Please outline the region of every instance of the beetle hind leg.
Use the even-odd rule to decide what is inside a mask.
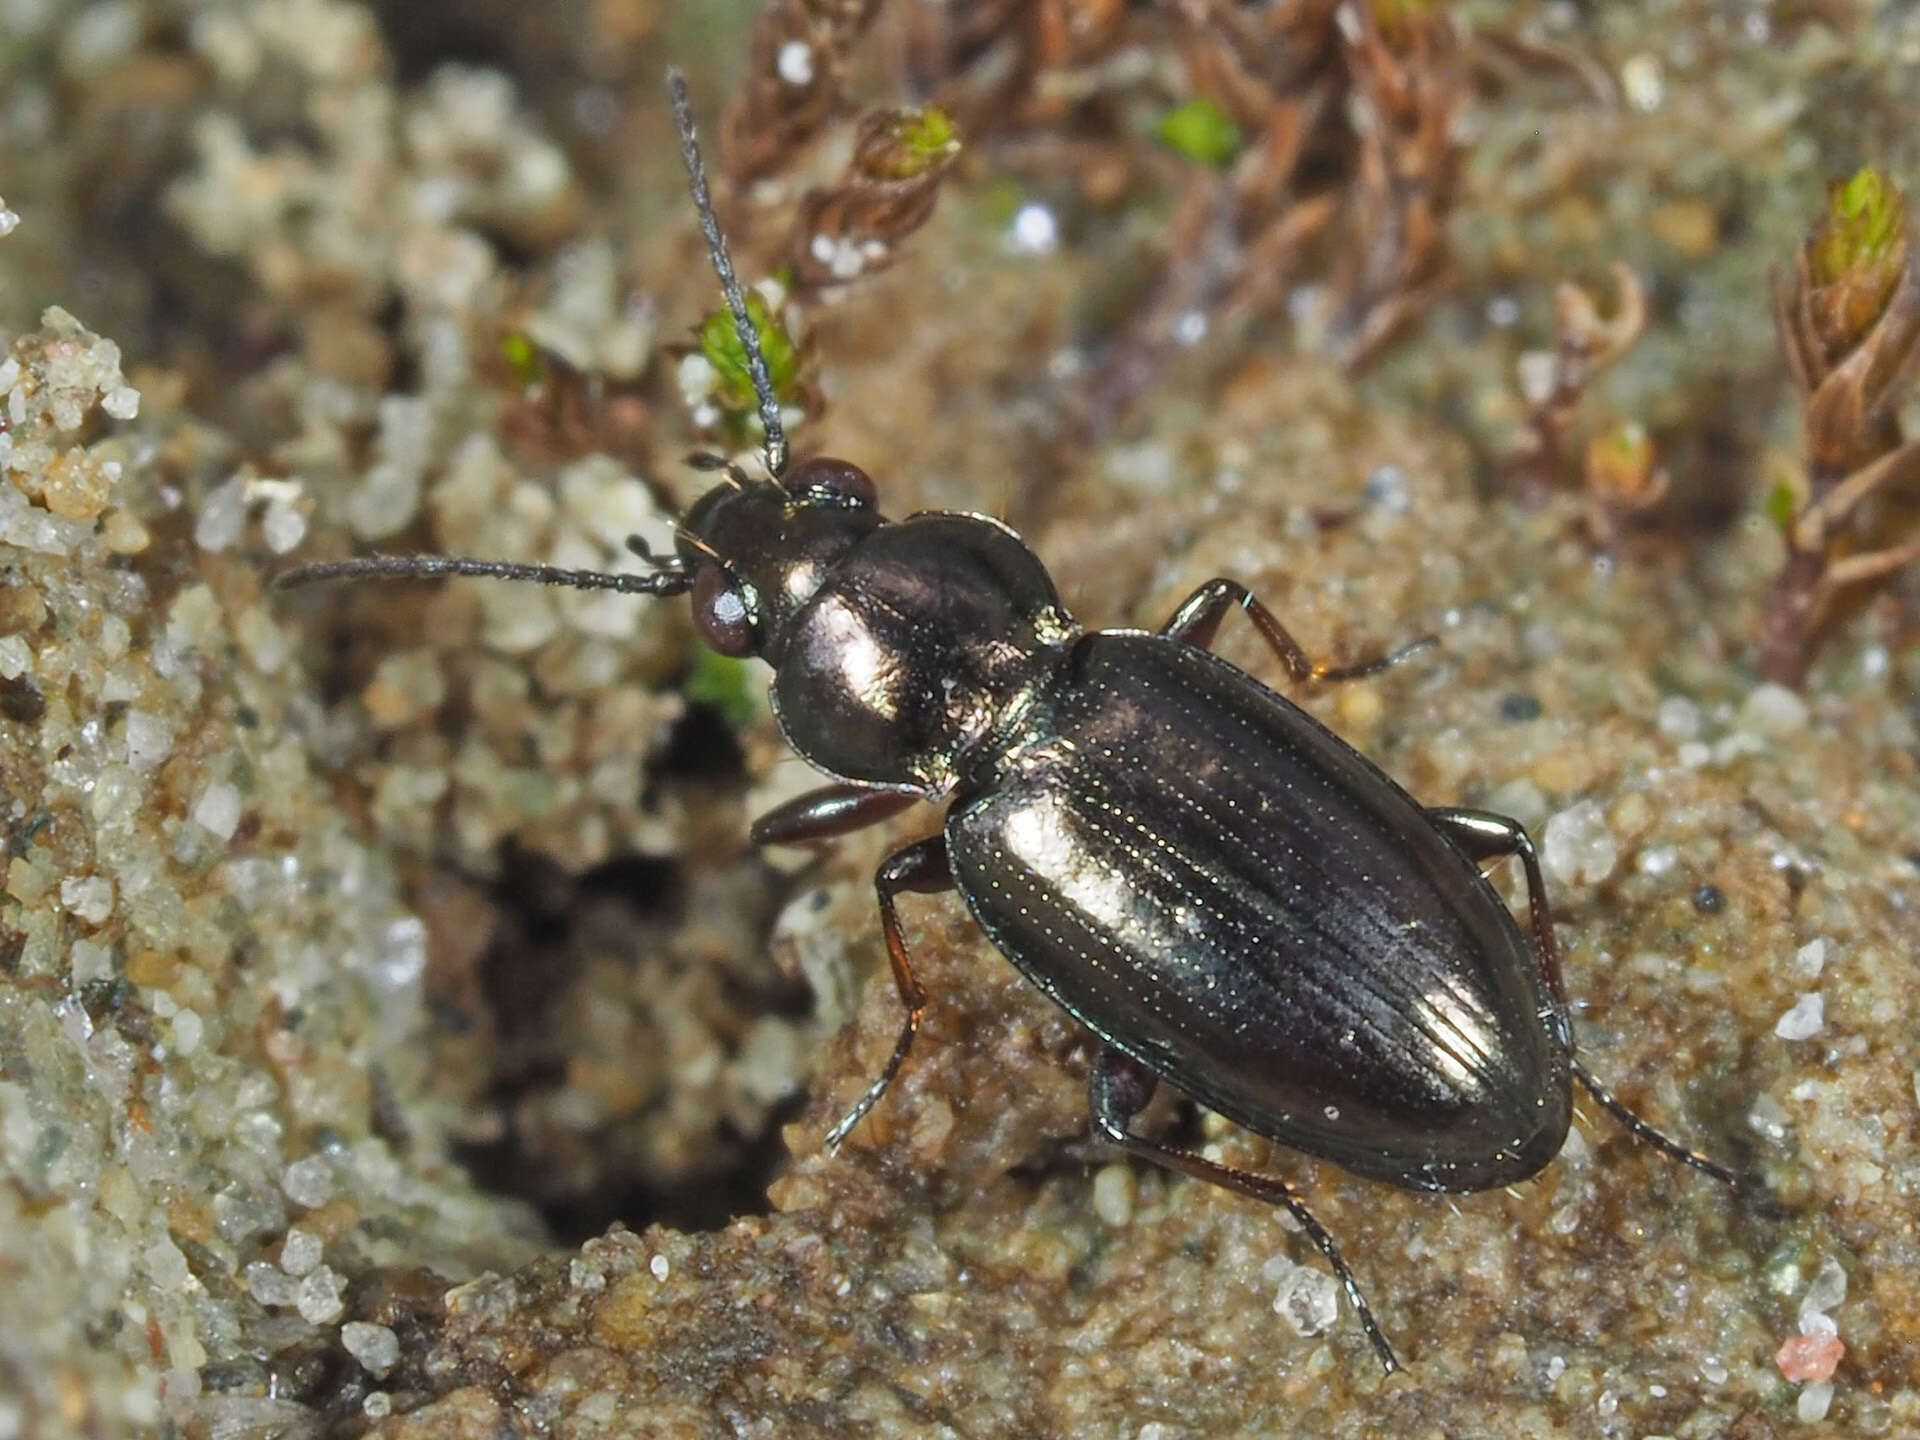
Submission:
[[[1528,833],[1515,819],[1493,812],[1460,807],[1437,807],[1426,810],[1427,816],[1461,852],[1478,863],[1518,856],[1523,866],[1527,891],[1533,954],[1557,1011],[1553,1019],[1570,1053],[1571,1033],[1566,1014],[1567,1007],[1560,957],[1538,856]]]
[[[1621,1102],[1576,1057],[1571,1060],[1572,1073],[1599,1104],[1632,1134],[1644,1143],[1675,1160],[1698,1170],[1736,1190],[1744,1189],[1744,1182],[1738,1173],[1667,1135],[1637,1115]]]
[[[935,893],[954,888],[944,836],[939,835],[907,845],[889,855],[876,872],[875,883],[889,960],[906,1015],[896,1044],[881,1072],[850,1112],[829,1130],[824,1146],[831,1154],[871,1110],[898,1073],[912,1045],[925,1009],[926,995],[914,974],[897,917],[895,898],[900,892]]]
[[[1129,1124],[1152,1097],[1157,1081],[1149,1070],[1114,1048],[1104,1046],[1096,1057],[1089,1078],[1091,1113],[1101,1136],[1116,1147],[1161,1166],[1270,1204],[1284,1206],[1300,1224],[1331,1265],[1384,1369],[1391,1374],[1401,1366],[1334,1241],[1291,1188],[1279,1179],[1218,1164],[1190,1151],[1175,1148],[1133,1133]]]
[[[1209,649],[1227,612],[1236,606],[1244,610],[1274,654],[1282,661],[1294,683],[1356,679],[1382,672],[1412,655],[1438,644],[1434,636],[1424,636],[1384,656],[1345,666],[1331,666],[1314,662],[1274,615],[1245,585],[1219,576],[1196,589],[1162,628],[1161,634],[1201,649]]]
[[[1444,807],[1427,810],[1428,816],[1461,851],[1478,862],[1519,855],[1524,867],[1535,958],[1553,998],[1573,1075],[1601,1106],[1641,1142],[1736,1189],[1743,1187],[1741,1178],[1729,1168],[1670,1137],[1623,1105],[1574,1055],[1558,952],[1537,853],[1523,826],[1511,818],[1491,812],[1463,808]]]

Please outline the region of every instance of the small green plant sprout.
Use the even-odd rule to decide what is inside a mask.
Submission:
[[[765,708],[766,677],[764,667],[753,661],[725,656],[702,646],[683,690],[688,700],[713,706],[735,732],[747,729]]]
[[[500,343],[500,354],[514,381],[523,393],[532,391],[540,385],[544,372],[544,366],[539,347],[524,330],[514,329],[503,334]]]
[[[1652,443],[1640,427],[1602,427],[1591,439],[1577,469],[1568,444],[1587,392],[1599,374],[1619,360],[1643,333],[1648,315],[1644,288],[1630,267],[1618,262],[1611,268],[1617,297],[1611,318],[1603,318],[1596,300],[1584,287],[1563,281],[1555,293],[1555,341],[1552,348],[1523,352],[1516,365],[1517,389],[1526,408],[1527,436],[1508,462],[1523,501],[1540,504],[1549,495],[1572,487],[1576,475],[1588,494],[1591,519],[1599,516],[1595,534],[1616,535],[1620,518],[1652,507],[1665,491],[1664,479],[1652,464]]]
[[[1163,116],[1156,127],[1157,137],[1171,149],[1188,159],[1215,169],[1228,169],[1243,149],[1243,136],[1230,115],[1215,102],[1203,96],[1182,103]]]
[[[1895,407],[1920,358],[1920,280],[1911,213],[1900,190],[1879,170],[1868,166],[1830,188],[1826,213],[1797,250],[1791,275],[1775,274],[1773,310],[1784,355],[1803,402],[1806,461],[1798,484],[1769,493],[1766,511],[1779,523],[1787,548],[1787,560],[1768,597],[1762,619],[1760,669],[1772,681],[1801,684],[1824,632],[1846,602],[1920,558],[1920,531],[1911,508],[1891,503],[1897,492],[1920,474],[1920,443],[1903,437]]]
[[[719,436],[734,444],[758,437],[762,429],[748,356],[729,310],[718,306],[694,329],[695,346],[681,351],[677,379],[695,426],[704,434]],[[777,277],[746,291],[747,314],[757,336],[771,384],[785,423],[794,426],[814,413],[816,398],[804,375],[804,352],[785,319],[787,285]]]
[[[1618,544],[1625,523],[1654,509],[1666,498],[1670,487],[1670,474],[1659,464],[1656,446],[1644,426],[1638,420],[1623,420],[1597,430],[1588,440],[1583,462],[1583,486],[1589,534],[1597,548],[1608,551]]]
[[[902,241],[931,217],[942,181],[962,152],[962,141],[950,117],[936,106],[915,109],[882,109],[867,113],[857,125],[853,155],[839,184],[806,194],[800,205],[788,253],[797,284],[803,291],[834,288],[893,264]]]

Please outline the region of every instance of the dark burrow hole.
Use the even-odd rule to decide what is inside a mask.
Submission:
[[[658,777],[703,780],[721,780],[741,777],[744,772],[744,756],[738,736],[718,706],[700,702],[690,702],[686,710],[673,727],[663,754],[655,761],[655,772]]]
[[[787,1157],[779,1132],[805,1102],[803,1092],[786,1098],[744,1133],[692,1083],[691,1120],[683,1120],[682,1076],[659,1062],[681,993],[690,996],[700,1019],[717,1010],[716,1030],[745,1026],[767,1014],[797,1019],[810,1011],[811,996],[765,961],[764,940],[787,886],[751,856],[732,858],[702,873],[701,864],[629,855],[573,877],[542,857],[510,851],[489,896],[498,917],[494,939],[479,965],[479,987],[488,1029],[491,1082],[483,1101],[502,1120],[496,1138],[459,1148],[459,1157],[482,1187],[527,1201],[542,1215],[557,1242],[570,1245],[600,1234],[616,1221],[636,1230],[655,1222],[690,1231],[718,1229],[741,1215],[767,1212],[766,1191]],[[694,910],[717,902],[737,910],[757,952],[710,963],[673,949]],[[688,742],[684,774],[739,768],[738,748],[724,724],[694,727],[704,738]],[[654,1087],[644,1103],[624,1109],[616,1104],[583,1125],[562,1117],[628,1085]],[[625,980],[628,960],[669,977],[669,994],[648,992],[649,974]],[[650,1161],[664,1132],[669,1152],[684,1146],[684,1163],[663,1170]],[[712,755],[713,735],[726,735],[731,757]],[[608,1025],[631,1027],[608,1039]]]

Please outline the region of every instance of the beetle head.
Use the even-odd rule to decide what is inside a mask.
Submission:
[[[693,616],[703,638],[721,654],[777,659],[789,621],[810,600],[845,553],[881,524],[872,480],[856,466],[841,460],[817,457],[797,462],[775,482],[751,482],[732,472],[694,505],[680,528],[679,561],[691,580]]]

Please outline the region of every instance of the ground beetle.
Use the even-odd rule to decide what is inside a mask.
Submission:
[[[1554,935],[1534,847],[1518,822],[1485,811],[1422,807],[1384,773],[1297,707],[1207,650],[1226,613],[1242,608],[1296,683],[1368,675],[1410,652],[1346,669],[1315,665],[1248,589],[1226,578],[1201,585],[1160,631],[1085,631],[1065,610],[1041,561],[1009,527],[976,513],[925,513],[890,522],[877,513],[874,482],[852,463],[818,456],[792,464],[759,344],[707,193],[682,78],[668,77],[699,218],[756,384],[769,480],[710,456],[695,459],[721,479],[681,520],[676,553],[641,575],[426,556],[375,557],[296,568],[280,584],[350,577],[487,576],[653,595],[690,594],[698,630],[717,652],[768,661],[776,719],[792,748],[835,782],[775,809],[752,828],[758,843],[821,841],[887,819],[920,799],[950,800],[943,832],[894,851],[875,875],[885,942],[907,1018],[883,1071],[827,1140],[836,1147],[878,1100],[908,1054],[926,1003],[895,913],[899,893],[958,890],[995,946],[1102,1042],[1089,1085],[1100,1136],[1128,1153],[1289,1209],[1333,1265],[1384,1367],[1397,1361],[1333,1241],[1288,1185],[1131,1132],[1160,1079],[1256,1133],[1391,1185],[1472,1192],[1528,1179],[1560,1152],[1570,1125],[1574,1079],[1651,1146],[1731,1184],[1733,1173],[1661,1134],[1624,1108],[1575,1058]],[[1530,904],[1531,940],[1480,871],[1485,861],[1520,858]]]

